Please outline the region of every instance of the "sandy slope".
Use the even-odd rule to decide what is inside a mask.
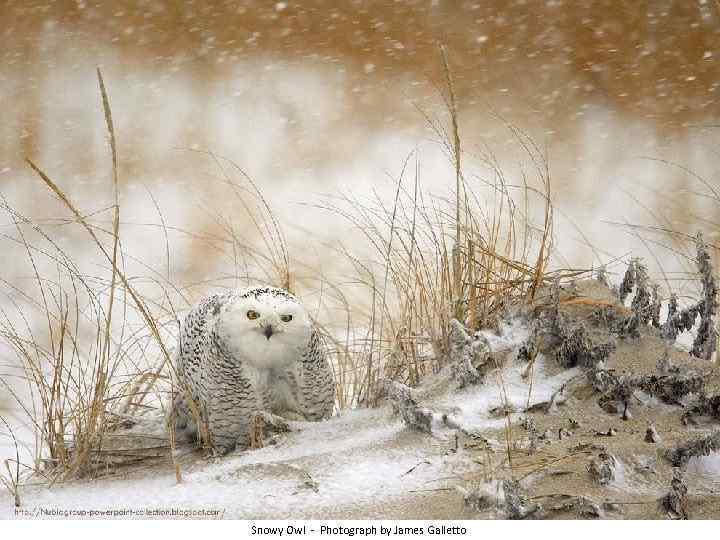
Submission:
[[[174,473],[168,461],[116,473],[96,480],[69,482],[49,489],[40,484],[25,486],[22,490],[22,504],[28,508],[41,507],[67,509],[144,508],[220,508],[225,516],[245,519],[331,517],[345,518],[382,517],[448,518],[466,515],[460,493],[447,488],[465,474],[477,468],[473,452],[456,451],[455,431],[436,423],[433,435],[411,431],[385,406],[375,410],[355,410],[321,423],[292,423],[293,433],[279,436],[275,445],[208,461],[187,449],[181,459],[184,483],[176,485]],[[486,411],[500,404],[500,387],[490,383],[456,394],[452,400],[446,396],[431,405],[439,410],[466,410],[468,425],[478,428],[500,426],[503,421],[489,416]],[[509,369],[505,374],[507,383],[519,402],[527,398],[528,384],[520,379],[520,367]],[[550,379],[551,384],[537,384],[532,401],[543,400],[568,377],[569,373]],[[0,511],[3,517],[13,516],[10,497],[3,495]],[[148,434],[154,430],[145,425],[141,427]],[[151,427],[157,432],[158,418]]]

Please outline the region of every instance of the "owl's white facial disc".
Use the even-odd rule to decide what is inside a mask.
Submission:
[[[219,332],[232,352],[245,362],[257,369],[276,370],[286,368],[300,361],[300,354],[307,345],[311,334],[311,326],[308,314],[296,298],[285,290],[268,287],[252,287],[238,293],[219,313],[216,324]]]

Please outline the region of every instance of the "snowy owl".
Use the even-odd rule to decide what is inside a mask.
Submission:
[[[255,286],[206,297],[190,310],[182,322],[175,357],[176,372],[179,386],[189,392],[207,426],[213,445],[217,451],[225,453],[237,446],[247,446],[253,417],[257,413],[271,413],[276,415],[315,421],[331,417],[334,404],[334,384],[332,371],[324,352],[319,332],[296,297],[282,289],[265,286]],[[179,391],[173,404],[177,428],[197,435],[197,428],[184,391]]]

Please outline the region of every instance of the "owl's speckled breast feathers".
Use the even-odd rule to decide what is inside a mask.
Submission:
[[[186,316],[182,323],[175,355],[175,363],[179,389],[173,404],[177,428],[197,433],[197,428],[186,395],[191,396],[216,448],[222,452],[247,444],[253,416],[257,413],[268,412],[278,415],[315,421],[331,417],[334,404],[334,383],[331,369],[324,351],[320,335],[303,307],[291,293],[279,288],[260,286],[210,296],[199,302]]]

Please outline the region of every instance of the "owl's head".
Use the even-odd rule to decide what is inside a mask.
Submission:
[[[236,291],[220,309],[216,317],[216,328],[230,350],[245,362],[258,369],[282,369],[300,360],[300,353],[308,344],[311,334],[311,323],[309,315],[294,295],[282,289],[266,286],[255,286]]]

